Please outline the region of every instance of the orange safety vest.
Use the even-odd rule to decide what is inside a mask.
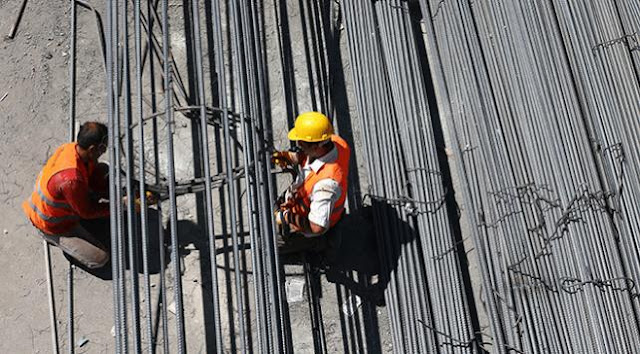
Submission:
[[[63,233],[69,230],[78,223],[80,218],[72,209],[70,205],[63,199],[58,199],[51,195],[47,187],[50,179],[57,173],[67,169],[76,169],[87,184],[92,171],[95,166],[92,162],[87,165],[82,161],[76,150],[77,143],[67,143],[59,147],[49,159],[40,173],[30,198],[23,202],[22,206],[23,210],[34,226],[45,233],[54,235]]]
[[[311,195],[315,184],[319,181],[325,179],[331,179],[336,181],[339,185],[341,189],[341,195],[334,205],[330,218],[330,227],[332,227],[339,221],[343,214],[347,191],[347,182],[349,169],[350,149],[346,141],[337,135],[332,135],[331,140],[337,149],[338,155],[336,161],[324,164],[317,172],[311,170],[301,186],[299,186],[295,194],[296,203],[292,209],[293,214],[308,216],[311,204]],[[303,167],[306,162],[306,156],[302,163]]]

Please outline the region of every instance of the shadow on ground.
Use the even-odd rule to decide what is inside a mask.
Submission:
[[[308,252],[301,256],[295,257],[288,255],[284,258],[287,264],[304,264],[307,275],[307,281],[311,292],[317,296],[323,296],[319,274],[324,270],[327,281],[335,284],[340,308],[354,308],[348,302],[353,301],[353,294],[362,300],[363,323],[359,323],[346,318],[342,311],[339,314],[342,326],[364,326],[363,336],[350,336],[343,332],[343,342],[346,346],[353,341],[357,341],[357,347],[362,348],[365,340],[368,353],[382,353],[376,307],[385,306],[384,293],[389,284],[392,273],[396,271],[403,245],[416,241],[416,231],[405,221],[400,218],[395,208],[384,201],[372,200],[372,206],[362,206],[346,215],[327,235],[329,247],[322,254]],[[341,293],[346,297],[343,302]],[[357,333],[361,330],[356,328]]]
[[[379,306],[384,305],[384,291],[388,285],[391,273],[396,270],[402,244],[412,242],[415,238],[415,232],[411,226],[397,217],[395,210],[389,204],[374,201],[375,205],[362,207],[345,216],[330,232],[330,246],[325,253],[322,265],[325,270],[327,281],[345,286],[352,293]],[[387,232],[383,229],[378,229],[374,217],[374,208],[377,208],[376,214],[386,214],[385,222],[394,226],[394,233]],[[383,239],[386,244],[381,244]]]

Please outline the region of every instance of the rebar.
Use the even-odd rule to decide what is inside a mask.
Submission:
[[[586,292],[580,298],[563,293],[557,283],[560,278],[579,274],[595,279],[626,277],[634,272],[637,256],[629,256],[630,244],[623,245],[630,231],[616,221],[622,213],[635,215],[635,208],[627,209],[619,204],[626,192],[620,189],[626,165],[624,137],[617,132],[635,133],[638,129],[620,113],[619,106],[636,112],[632,97],[637,96],[637,69],[632,61],[631,46],[612,49],[618,44],[626,43],[619,29],[630,26],[622,20],[625,13],[614,2],[569,4],[550,2],[452,4],[420,1],[427,32],[426,45],[440,107],[447,107],[451,146],[470,187],[463,199],[470,209],[467,215],[472,227],[480,231],[475,241],[490,273],[484,271],[486,300],[495,297],[497,307],[487,308],[494,333],[504,333],[502,350],[535,351],[624,351],[637,345],[631,339],[638,330],[637,307],[616,292]],[[600,61],[602,55],[608,56],[609,60]]]
[[[57,320],[55,303],[54,292],[54,287],[53,282],[51,262],[50,255],[50,247],[49,243],[45,240],[42,241],[44,251],[44,255],[46,270],[47,288],[49,309],[49,313],[51,332],[51,345],[52,353],[57,354],[59,353],[59,346],[57,328]]]
[[[69,93],[69,141],[74,141],[75,137],[76,113],[76,33],[77,13],[76,2],[72,0],[70,4],[71,19],[70,24],[70,48],[69,71],[70,80]],[[69,261],[67,273],[67,304],[68,336],[68,353],[73,354],[75,351],[75,337],[74,314],[74,272],[75,268],[73,264]],[[26,3],[24,0],[23,7]]]
[[[210,263],[209,279],[201,279],[207,302],[207,352],[294,352],[300,337],[294,337],[284,284],[291,273],[278,256],[276,227],[272,214],[279,181],[268,156],[277,148],[274,135],[286,131],[300,111],[318,109],[330,116],[344,136],[341,112],[350,112],[361,144],[351,148],[365,166],[369,186],[349,193],[349,212],[371,205],[380,268],[378,284],[384,291],[388,331],[376,334],[375,305],[364,299],[370,313],[339,314],[342,343],[334,343],[325,322],[358,294],[345,285],[335,286],[337,309],[320,302],[326,292],[320,268],[307,262],[301,268],[308,284],[309,336],[316,352],[381,352],[380,336],[392,344],[394,352],[480,353],[485,352],[629,352],[638,347],[640,309],[637,303],[640,266],[638,231],[640,153],[634,147],[639,138],[640,54],[638,43],[640,6],[632,2],[598,1],[447,2],[438,0],[320,1],[186,1],[182,18],[168,2],[131,0],[107,2],[106,40],[102,41],[107,79],[107,93],[111,251],[116,353],[156,351],[160,335],[164,352],[192,350],[185,311],[194,311],[182,287],[185,235],[181,234],[181,203],[197,196],[198,221],[207,249],[197,249]],[[70,50],[70,136],[75,135],[76,57],[76,5],[87,6],[72,0]],[[351,89],[338,91],[334,59],[347,50]],[[158,232],[159,251],[158,290],[151,289],[151,236]],[[188,158],[177,145],[191,137],[196,167],[189,175],[179,165]],[[73,267],[68,269],[69,351],[73,352]],[[183,21],[187,53],[173,53],[182,35],[177,24]],[[53,293],[50,288],[53,343],[58,350]],[[370,283],[367,275],[349,271],[344,274],[350,281]],[[148,205],[147,191],[159,199],[156,206]],[[138,250],[142,255],[142,283],[138,273]],[[158,212],[159,222],[150,226],[150,214]],[[140,199],[140,214],[135,211],[136,194]],[[183,81],[183,54],[188,65]],[[274,122],[274,111],[284,117]],[[136,49],[129,51],[131,36]],[[283,88],[268,87],[277,81]]]
[[[4,38],[10,40],[14,39],[16,33],[24,13],[26,8],[27,2],[29,0],[22,0],[20,7],[18,10],[16,17],[12,26],[8,33]]]

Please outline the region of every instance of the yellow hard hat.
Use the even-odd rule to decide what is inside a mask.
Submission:
[[[288,136],[289,139],[294,141],[317,142],[324,141],[330,139],[333,134],[333,126],[327,117],[323,114],[319,112],[312,112],[301,113],[295,120],[294,128],[289,131]]]

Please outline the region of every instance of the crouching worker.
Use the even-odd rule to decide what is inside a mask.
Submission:
[[[323,252],[331,241],[330,229],[334,227],[343,216],[347,190],[347,182],[349,169],[350,149],[346,141],[334,134],[332,124],[326,116],[318,112],[308,112],[297,116],[294,127],[288,134],[289,140],[296,141],[302,152],[297,153],[285,151],[275,152],[272,157],[273,162],[283,168],[292,166],[297,172],[297,178],[285,193],[284,199],[275,212],[275,219],[277,224],[292,231],[289,235],[282,235],[278,247],[279,254],[288,254],[308,251]]]
[[[106,125],[96,122],[87,122],[81,126],[77,136],[77,142],[64,144],[58,148],[48,160],[38,176],[32,194],[21,206],[31,222],[47,242],[58,247],[68,255],[87,267],[92,269],[104,266],[109,260],[108,242],[109,238],[109,223],[107,218],[109,214],[109,204],[98,202],[102,198],[108,198],[108,165],[98,162],[98,158],[107,151],[108,131]],[[89,232],[87,224],[97,222],[103,225],[98,232]]]

